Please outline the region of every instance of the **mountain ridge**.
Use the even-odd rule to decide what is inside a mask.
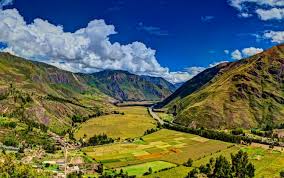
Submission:
[[[154,100],[158,101],[165,98],[171,94],[175,89],[174,85],[162,78],[147,76],[141,76],[133,74],[127,71],[117,70],[106,70],[90,74],[80,74],[78,75],[86,80],[89,85],[94,86],[106,94],[115,98],[121,101],[139,101]]]
[[[170,112],[176,114],[175,122],[190,127],[226,128],[244,127],[245,128],[260,127],[266,124],[279,124],[284,122],[284,87],[283,83],[284,79],[284,45],[278,45],[251,57],[234,62],[224,63],[204,71],[199,74],[187,82],[157,106],[166,108]]]

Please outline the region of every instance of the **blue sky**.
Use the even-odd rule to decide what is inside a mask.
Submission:
[[[17,9],[19,15],[23,17],[26,25],[34,23],[34,19],[39,18],[57,27],[62,26],[64,33],[74,33],[79,29],[87,27],[88,23],[96,19],[103,19],[106,25],[111,25],[115,28],[102,36],[112,44],[117,42],[121,46],[131,44],[137,40],[146,46],[145,52],[148,48],[154,49],[156,53],[141,54],[141,50],[137,51],[132,60],[135,70],[125,64],[112,66],[108,63],[106,68],[121,69],[140,74],[147,74],[157,76],[161,75],[171,81],[176,82],[186,80],[205,68],[220,61],[231,61],[254,54],[284,41],[283,27],[284,11],[284,0],[204,0],[200,1],[178,0],[76,0],[16,0],[8,5],[3,7],[3,11],[11,9]],[[0,33],[0,42],[11,48],[6,50],[21,56],[53,64],[64,69],[74,71],[74,68],[82,68],[83,65],[74,67],[77,63],[73,59],[69,66],[70,57],[63,56],[46,50],[39,51],[31,51],[27,47],[17,46],[10,39],[2,38]],[[90,62],[84,62],[83,69],[78,72],[89,72],[104,69],[104,67],[94,67],[94,63],[99,63],[93,59],[92,65],[85,64]],[[134,64],[141,58],[151,62],[152,68],[139,68],[141,66],[148,67],[148,62],[139,63],[139,67]],[[112,57],[103,55],[96,51],[102,48],[95,47],[87,50],[94,50],[97,55],[105,60]],[[137,48],[142,45],[132,45],[130,49]],[[86,57],[80,56],[82,60],[87,61]],[[33,40],[40,38],[38,34]],[[152,59],[153,55],[158,64]],[[51,53],[46,56],[44,52]],[[2,3],[10,1],[2,0]],[[177,80],[171,79],[177,76]],[[6,16],[2,14],[3,18],[7,18]],[[62,61],[57,62],[55,58]],[[103,66],[100,61],[99,66]]]

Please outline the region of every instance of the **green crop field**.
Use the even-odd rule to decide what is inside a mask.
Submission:
[[[95,158],[97,161],[101,161],[107,168],[115,168],[154,161],[164,161],[176,164],[182,164],[188,160],[188,158],[192,158],[194,160],[200,159],[205,156],[210,155],[221,150],[225,150],[232,146],[233,144],[223,142],[219,141],[211,140],[201,137],[195,135],[183,133],[170,130],[163,129],[159,131],[149,135],[143,137],[139,140],[133,143],[118,144],[114,144],[94,147],[88,147],[82,150],[86,153],[91,157]]]
[[[152,169],[153,172],[158,171],[167,168],[177,167],[176,166],[175,164],[163,161],[152,161],[154,162],[150,162],[134,165],[119,168],[115,169],[119,172],[122,168],[123,172],[128,172],[128,175],[132,175],[141,176],[146,172],[148,172],[149,168],[153,168]]]
[[[148,112],[146,107],[134,106],[136,107],[118,107],[117,110],[125,115],[119,114],[114,114],[103,116],[89,120],[81,125],[75,135],[76,139],[82,138],[86,134],[88,139],[96,134],[100,134],[104,133],[113,138],[120,138],[122,139],[139,137],[142,136],[147,129],[155,128],[156,123],[151,117]]]

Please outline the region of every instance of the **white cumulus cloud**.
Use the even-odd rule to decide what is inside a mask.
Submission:
[[[231,53],[231,57],[232,59],[239,60],[243,58],[242,55],[242,53],[238,50],[236,50]]]
[[[236,60],[240,60],[240,59],[252,56],[259,53],[263,52],[263,49],[262,48],[248,47],[250,48],[245,48],[241,50],[243,51],[238,50],[238,49],[232,52],[231,54],[231,58]]]
[[[187,68],[186,69],[186,70],[192,77],[195,76],[206,69],[205,67],[189,67]]]
[[[185,68],[185,71],[189,74],[190,78],[191,78],[197,75],[202,72],[208,68],[211,68],[223,63],[227,63],[228,61],[223,60],[223,61],[214,62],[211,64],[210,64],[206,67],[196,67],[196,66]]]
[[[243,56],[246,57],[252,56],[259,53],[263,52],[263,49],[261,48],[250,47],[248,48],[244,48],[242,51]]]
[[[284,8],[274,8],[270,9],[267,9],[269,10],[263,9],[257,9],[256,12],[260,18],[260,19],[265,21],[274,19],[279,20],[283,19],[284,17]]]
[[[78,72],[94,72],[106,69],[126,70],[132,73],[163,77],[173,83],[187,81],[192,75],[187,72],[170,72],[168,68],[160,66],[155,56],[156,51],[148,47],[144,44],[140,42],[135,42],[128,44],[121,44],[117,42],[111,43],[109,37],[117,33],[113,25],[107,25],[104,20],[94,20],[88,23],[86,27],[78,30],[73,33],[69,32],[65,32],[63,26],[57,26],[38,18],[28,25],[16,9],[8,9],[6,10],[0,10],[0,42],[4,43],[8,46],[3,50],[19,56],[35,60],[39,60],[69,71]]]
[[[283,43],[284,41],[284,31],[268,31],[264,33],[264,38],[271,40],[272,42],[279,43]]]

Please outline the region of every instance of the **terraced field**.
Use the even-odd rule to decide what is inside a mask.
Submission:
[[[98,134],[106,133],[109,137],[116,138],[126,139],[127,138],[133,138],[142,136],[147,129],[155,128],[156,121],[152,119],[148,112],[146,107],[138,106],[134,106],[130,107],[119,107],[115,109],[124,114],[114,114],[103,116],[96,118],[90,120],[82,124],[78,130],[75,134],[76,139],[82,138],[86,134],[88,138]]]
[[[145,136],[133,143],[118,144],[114,144],[95,147],[90,147],[83,149],[84,152],[98,161],[101,161],[108,168],[115,168],[144,163],[154,161],[164,161],[176,164],[182,164],[188,160],[188,158],[192,158],[193,160],[197,160],[207,155],[209,155],[219,151],[228,149],[228,147],[232,147],[232,144],[219,141],[211,140],[201,137],[195,135],[178,132],[164,129],[149,135]]]

